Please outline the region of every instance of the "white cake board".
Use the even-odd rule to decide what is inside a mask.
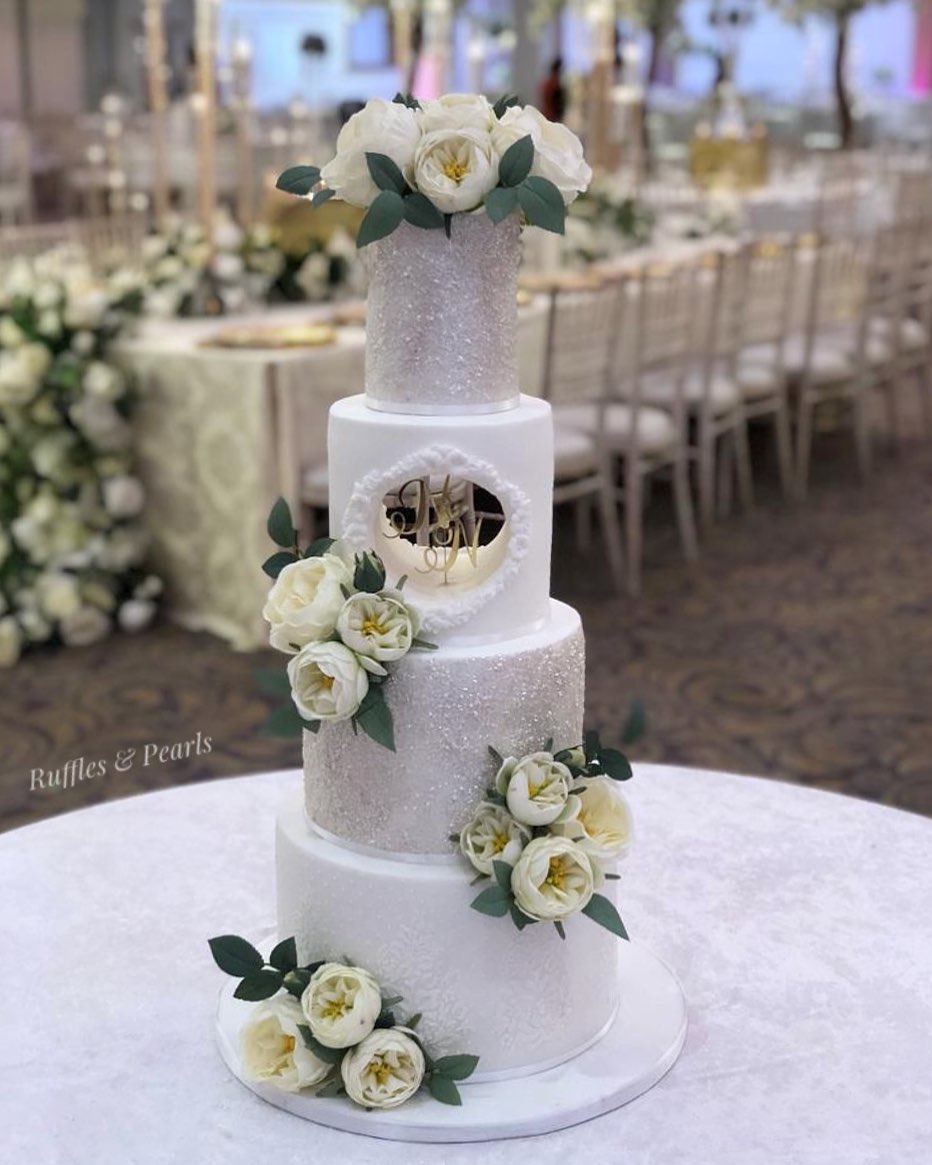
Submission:
[[[422,1092],[397,1109],[365,1111],[347,1099],[289,1093],[246,1079],[239,1058],[239,1032],[253,1005],[234,999],[232,982],[221,991],[217,1020],[218,1043],[224,1060],[235,1076],[260,1098],[299,1117],[343,1131],[392,1140],[415,1142],[480,1142],[547,1133],[584,1122],[626,1104],[654,1086],[672,1068],[684,1045],[688,1015],[682,990],[672,970],[646,948],[635,943],[620,942],[621,1001],[616,1019],[603,1037],[583,1053],[555,1068],[505,1080],[461,1084],[462,1107],[443,1105]]]

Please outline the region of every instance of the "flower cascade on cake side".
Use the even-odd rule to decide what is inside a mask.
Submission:
[[[463,831],[450,837],[482,879],[491,878],[493,883],[471,903],[473,909],[494,917],[510,916],[519,931],[537,922],[552,922],[561,938],[566,938],[564,921],[580,913],[624,939],[629,938],[615,905],[598,890],[605,880],[618,880],[618,875],[604,868],[626,857],[632,843],[633,825],[630,806],[616,784],[633,776],[629,761],[620,751],[602,746],[597,732],[587,732],[583,744],[554,753],[552,739],[539,751],[519,758],[502,756],[490,746],[489,752],[498,768],[495,778]]]
[[[350,721],[382,746],[395,751],[393,718],[382,689],[390,674],[387,665],[399,662],[411,649],[434,650],[436,646],[418,636],[420,621],[417,611],[403,599],[404,576],[391,588],[387,587],[385,567],[375,551],[352,555],[341,543],[329,538],[318,539],[301,552],[289,505],[279,497],[267,520],[270,537],[281,549],[264,562],[263,570],[275,580],[262,613],[270,627],[271,646],[291,656],[286,673],[261,671],[259,680],[271,695],[290,695],[291,701],[275,711],[266,728],[281,735],[306,730],[317,733],[323,721]]]
[[[392,233],[403,221],[422,229],[444,229],[449,236],[453,214],[484,211],[495,224],[518,212],[526,222],[555,233],[564,233],[566,207],[586,188],[592,176],[579,140],[566,126],[548,121],[536,108],[520,105],[515,97],[504,97],[493,106],[483,95],[451,94],[423,103],[400,93],[392,100],[372,99],[344,125],[338,137],[335,157],[322,168],[302,164],[285,171],[278,180],[279,189],[310,198],[316,206],[334,196],[366,210],[356,241],[360,248]]]
[[[479,1058],[465,1053],[433,1058],[416,1030],[421,1017],[418,1013],[402,1018],[396,1010],[403,997],[385,994],[371,972],[346,961],[319,960],[300,967],[294,937],[278,942],[267,959],[246,940],[232,934],[209,939],[210,952],[222,971],[240,980],[233,996],[257,1005],[240,1032],[242,1065],[250,1079],[291,1093],[310,1089],[318,1097],[344,1096],[365,1109],[388,1109],[398,1107],[424,1088],[441,1103],[461,1105],[457,1081],[466,1080],[475,1070]]]

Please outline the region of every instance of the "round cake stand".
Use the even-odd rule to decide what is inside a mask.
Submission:
[[[442,1105],[422,1091],[398,1109],[366,1111],[346,1099],[289,1093],[246,1079],[239,1058],[239,1032],[253,1005],[234,999],[232,982],[221,991],[217,1022],[218,1043],[224,1060],[235,1076],[261,1099],[305,1119],[348,1132],[393,1140],[415,1142],[480,1142],[547,1133],[586,1121],[626,1104],[654,1086],[671,1069],[683,1047],[687,1026],[687,1008],[681,988],[672,970],[646,948],[635,943],[620,943],[620,973],[623,985],[618,1013],[611,1027],[594,1045],[560,1066],[532,1074],[503,1080],[460,1084],[462,1107]]]

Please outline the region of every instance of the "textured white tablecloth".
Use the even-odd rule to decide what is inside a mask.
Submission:
[[[835,1165],[926,1165],[932,1158],[932,934],[932,821],[842,797],[751,778],[641,764],[629,788],[640,836],[623,885],[625,922],[677,970],[689,999],[690,1031],[682,1059],[652,1092],[607,1117],[543,1138],[467,1146],[410,1146],[348,1136],[304,1122],[261,1102],[231,1077],[215,1049],[212,1029],[217,992],[223,977],[211,961],[205,939],[222,932],[257,933],[274,917],[273,818],[278,798],[300,778],[293,772],[191,786],[114,802],[0,836],[0,982],[0,1159],[13,1165],[322,1165],[378,1162],[387,1165],[503,1165],[507,1163],[614,1165]]]

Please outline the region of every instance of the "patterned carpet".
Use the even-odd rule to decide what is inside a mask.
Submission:
[[[915,441],[881,462],[868,487],[856,486],[847,443],[829,434],[820,439],[819,462],[809,503],[787,507],[776,495],[772,472],[766,466],[755,511],[719,524],[704,542],[702,562],[691,568],[679,562],[664,492],[651,499],[644,596],[638,602],[609,596],[599,555],[579,556],[569,526],[560,522],[556,537],[554,593],[580,608],[588,638],[588,720],[607,736],[617,735],[630,699],[638,696],[647,707],[648,731],[632,752],[635,757],[753,773],[834,789],[932,815],[932,458],[929,445]],[[299,745],[260,734],[268,707],[253,678],[254,669],[280,656],[232,654],[220,641],[164,624],[136,638],[122,637],[88,649],[35,654],[0,679],[0,828],[9,828],[106,799],[190,781],[299,765]],[[30,787],[33,772],[68,765],[70,788],[57,792]]]

